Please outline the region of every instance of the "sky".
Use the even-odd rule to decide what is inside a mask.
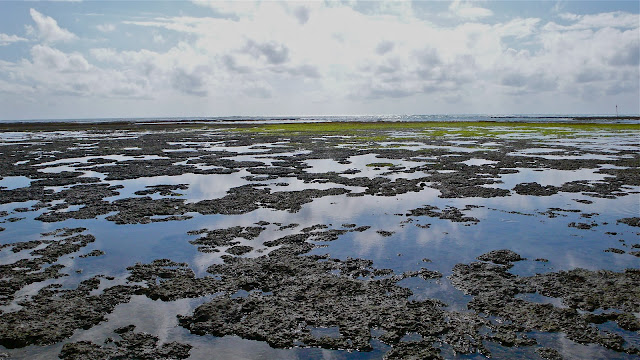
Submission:
[[[230,2],[195,0],[162,2],[140,1],[0,1],[0,120],[146,117],[404,114],[614,114],[616,104],[621,114],[640,114],[640,1],[348,1]]]

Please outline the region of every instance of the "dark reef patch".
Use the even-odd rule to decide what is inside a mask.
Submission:
[[[640,271],[636,269],[629,269],[621,273],[602,270],[594,271],[579,269],[542,274],[529,277],[520,277],[507,272],[511,262],[502,265],[474,262],[469,264],[460,264],[456,265],[450,278],[454,286],[474,297],[467,306],[478,313],[489,314],[509,323],[511,328],[517,331],[525,331],[564,332],[570,340],[583,344],[596,343],[606,348],[631,354],[640,354],[640,349],[630,346],[625,347],[625,341],[621,336],[599,330],[594,324],[602,323],[602,315],[581,312],[592,312],[597,309],[616,309],[624,312],[606,314],[608,320],[620,319],[626,328],[630,327],[624,323],[640,309]],[[516,298],[516,294],[537,293],[549,297],[560,298],[567,308],[559,308],[549,304],[536,303]],[[493,258],[496,253],[483,255],[478,258]]]
[[[5,313],[0,316],[0,345],[9,348],[23,347],[31,344],[42,345],[53,344],[71,336],[76,329],[87,329],[105,320],[105,315],[113,311],[115,306],[128,301],[136,287],[118,285],[104,289],[100,294],[91,296],[91,292],[98,289],[101,280],[96,276],[80,283],[77,288],[68,290],[57,289],[61,286],[51,285],[42,289],[28,301],[18,303],[23,307],[19,311]]]

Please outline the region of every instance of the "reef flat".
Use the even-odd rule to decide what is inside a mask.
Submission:
[[[183,123],[51,124],[3,124],[0,133],[0,354],[19,359],[103,359],[107,358],[200,359],[215,353],[224,358],[276,358],[441,359],[445,358],[632,359],[640,354],[640,125],[593,123],[427,122],[224,124]]]

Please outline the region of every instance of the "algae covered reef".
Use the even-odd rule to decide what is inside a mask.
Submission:
[[[179,124],[112,124],[4,125],[0,134],[0,353],[13,358],[109,359],[122,358],[167,359],[235,358],[438,359],[444,358],[629,359],[640,357],[640,125],[591,123],[414,122],[406,123]]]

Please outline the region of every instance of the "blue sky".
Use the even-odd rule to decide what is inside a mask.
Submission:
[[[640,3],[636,1],[451,1],[389,2],[367,1],[229,2],[199,1],[150,2],[112,1],[0,2],[0,119],[207,116],[247,115],[525,113],[613,113],[617,104],[621,113],[640,113]]]

